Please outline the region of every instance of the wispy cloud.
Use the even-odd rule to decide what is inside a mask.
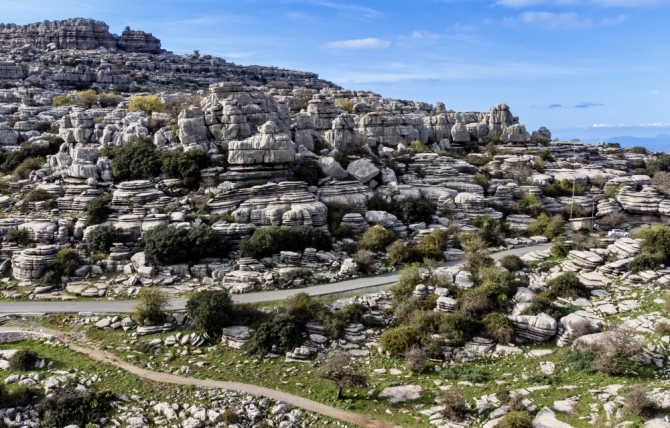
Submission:
[[[321,0],[292,0],[287,3],[299,3],[316,6],[324,7],[336,10],[344,11],[355,12],[369,18],[375,17],[383,15],[383,13],[379,11],[369,7],[352,4],[344,3],[340,3]]]
[[[560,104],[552,104],[547,107],[548,108],[552,109],[555,108],[560,108],[564,107]]]
[[[659,95],[661,92],[659,90],[655,89],[651,91],[647,94],[652,95]]]
[[[376,50],[385,49],[391,46],[391,42],[390,41],[378,39],[379,38],[365,38],[363,39],[355,39],[336,41],[330,42],[325,44],[325,47],[332,49],[371,49]]]
[[[605,105],[601,103],[581,102],[573,106],[576,108],[585,108],[600,107]]]
[[[626,8],[655,6],[664,5],[670,3],[670,0],[497,0],[493,5],[504,6],[514,8],[522,8],[531,6],[546,5],[597,5],[605,7],[619,7]]]
[[[652,122],[654,123],[640,124],[611,124],[601,123],[592,125],[591,128],[670,128],[670,123],[658,122]]]
[[[595,22],[590,18],[585,18],[574,12],[557,13],[540,11],[523,12],[515,18],[505,18],[503,22],[507,25],[514,26],[518,24],[522,24],[550,30],[574,30],[587,29],[595,27],[614,26],[622,23],[627,19],[626,15],[620,15],[616,17],[607,17]]]

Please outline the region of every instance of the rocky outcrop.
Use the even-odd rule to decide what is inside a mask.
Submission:
[[[557,322],[550,316],[544,313],[542,313],[536,316],[524,315],[519,315],[511,317],[516,333],[518,339],[522,341],[537,342],[544,342],[555,336],[557,332]]]
[[[280,133],[274,122],[269,121],[258,128],[258,134],[243,141],[232,141],[229,145],[229,149],[228,162],[233,165],[281,164],[294,162],[295,158],[295,146],[288,135]]]
[[[29,248],[14,254],[12,258],[12,274],[16,279],[30,281],[40,278],[52,264],[56,253],[58,250],[58,246],[48,245],[44,245],[33,248]]]
[[[646,184],[640,192],[636,192],[634,188],[630,186],[625,186],[618,192],[617,197],[618,202],[622,205],[623,209],[629,213],[642,215],[646,214],[657,215],[659,210],[659,204],[665,197],[654,187]]]
[[[108,25],[103,22],[87,19],[78,18],[61,21],[47,21],[28,25],[0,24],[0,43],[5,46],[20,47],[26,45],[45,50],[65,49],[82,50],[89,50],[101,48],[110,49],[119,49],[127,52],[158,53],[162,52],[160,41],[151,35],[140,31],[132,31],[127,26],[120,38],[111,34]]]

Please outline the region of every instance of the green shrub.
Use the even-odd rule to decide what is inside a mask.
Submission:
[[[573,192],[573,181],[566,179],[562,179],[564,180],[556,181],[550,185],[542,187],[542,191],[544,195],[552,197],[568,196],[572,196]],[[581,196],[585,194],[588,189],[584,186],[574,182],[574,194],[577,196]]]
[[[5,240],[8,242],[15,242],[19,245],[26,246],[29,242],[30,233],[28,229],[22,228],[17,229],[13,229],[9,230],[5,236]]]
[[[387,247],[398,239],[394,232],[379,225],[376,225],[366,230],[359,238],[358,243],[359,248],[374,252],[380,252],[385,251]]]
[[[162,225],[145,232],[141,242],[145,253],[148,258],[158,264],[167,265],[181,263],[194,262],[207,257],[220,257],[228,252],[227,243],[223,237],[207,225],[200,225],[189,230]]]
[[[486,383],[489,377],[485,370],[480,368],[465,364],[461,364],[454,366],[450,366],[446,368],[441,372],[443,377],[450,380],[465,381],[475,383]]]
[[[393,265],[400,265],[417,262],[421,262],[422,258],[414,243],[410,242],[406,243],[400,240],[397,240],[387,247],[387,254],[389,262]]]
[[[462,389],[453,387],[445,390],[440,395],[439,401],[442,403],[443,408],[441,412],[444,417],[450,421],[459,422],[463,421],[469,409],[467,402],[466,402],[464,393]]]
[[[474,219],[473,224],[476,227],[480,229],[479,234],[486,243],[490,245],[503,245],[505,241],[504,240],[509,231],[509,227],[507,223],[500,221],[500,222],[488,216],[479,216]]]
[[[195,293],[186,303],[186,312],[194,321],[196,328],[207,333],[218,335],[223,328],[231,325],[230,315],[232,312],[233,304],[232,299],[227,291],[215,290],[206,290]]]
[[[636,154],[643,154],[643,155],[648,153],[646,148],[641,146],[635,146],[630,149],[630,150],[631,153]]]
[[[150,179],[159,175],[161,171],[161,161],[151,139],[141,137],[120,147],[116,147],[100,151],[101,156],[107,156],[111,158],[112,172],[113,176],[116,181],[123,181],[145,179]]]
[[[422,283],[422,279],[419,273],[419,264],[411,264],[402,268],[399,275],[399,282],[392,287],[391,291],[396,299],[400,301],[411,296],[416,286]]]
[[[45,162],[44,158],[40,157],[35,158],[29,157],[22,161],[13,171],[14,176],[20,179],[28,179],[32,171],[38,170],[43,167]]]
[[[56,272],[61,276],[74,276],[75,272],[79,266],[80,262],[80,255],[77,250],[69,249],[65,249],[58,251],[55,257],[51,269]]]
[[[589,289],[583,285],[576,274],[572,272],[567,272],[551,280],[547,284],[548,291],[547,289],[544,293],[549,293],[547,296],[553,299],[559,297],[568,298],[589,297]]]
[[[637,255],[627,266],[629,271],[636,273],[641,271],[650,270],[657,270],[660,266],[660,265],[665,263],[665,258],[662,254],[656,253],[651,254],[644,252]]]
[[[380,337],[380,345],[387,351],[395,355],[401,355],[407,352],[415,345],[419,345],[419,334],[414,328],[407,326],[402,326],[386,330]]]
[[[563,219],[559,216],[550,217],[545,213],[541,213],[537,218],[530,223],[527,229],[528,233],[532,236],[540,235],[552,239],[559,235],[561,233],[564,223]]]
[[[563,210],[562,214],[563,218],[567,221],[571,218],[575,218],[590,217],[591,215],[591,211],[585,209],[584,206],[576,202],[567,204]]]
[[[98,101],[98,96],[95,90],[90,89],[90,90],[79,91],[76,95],[75,102],[78,106],[88,109],[92,108],[97,105]]]
[[[510,319],[502,313],[489,313],[484,317],[482,321],[487,335],[497,342],[502,344],[506,344],[511,342],[514,336],[514,328]]]
[[[277,254],[281,251],[304,251],[305,248],[315,248],[318,250],[328,250],[332,249],[332,245],[330,237],[321,230],[307,226],[301,226],[283,227],[273,226],[268,228],[262,228],[256,229],[250,239],[241,242],[240,248],[244,257],[249,257],[260,258]]]
[[[485,191],[486,192],[488,188],[490,181],[490,177],[488,174],[484,173],[476,173],[474,176],[474,181],[473,179],[474,184],[480,185]]]
[[[338,98],[334,103],[334,105],[342,109],[351,114],[354,110],[354,104],[351,100],[344,98]]]
[[[500,259],[500,263],[502,267],[503,267],[511,272],[522,270],[526,265],[526,264],[519,256],[515,255],[507,255]]]
[[[594,364],[595,359],[596,355],[592,353],[586,352],[583,353],[570,350],[564,351],[560,354],[563,361],[565,361],[571,370],[591,374],[595,373]]]
[[[531,415],[527,412],[523,411],[511,411],[504,415],[496,426],[496,427],[501,428],[533,428],[533,419]]]
[[[246,346],[249,353],[261,356],[269,352],[273,351],[273,346],[276,346],[278,351],[284,351],[291,350],[302,343],[302,336],[298,327],[294,321],[285,315],[281,314],[274,317],[272,320],[261,323],[255,331],[251,339]]]
[[[102,196],[97,198],[96,198],[89,202],[87,209],[86,225],[88,226],[102,223],[106,221],[108,215],[112,213],[110,206],[112,199],[112,194],[106,194]]]
[[[546,212],[545,211],[544,206],[540,198],[535,195],[529,194],[524,194],[521,200],[512,204],[510,208],[511,211],[522,214],[525,214],[535,218]]]
[[[103,253],[108,253],[113,243],[120,242],[123,236],[123,230],[119,228],[115,228],[111,226],[101,226],[95,228],[89,232],[86,238],[86,243],[90,253],[100,252]]]
[[[428,151],[428,149],[421,141],[415,140],[410,143],[409,147],[418,153],[423,153],[427,151]]]
[[[190,150],[185,152],[181,150],[175,150],[162,153],[161,158],[161,170],[170,177],[180,179],[185,187],[192,190],[198,190],[201,180],[201,169],[207,167],[207,155],[199,150]]]
[[[123,99],[123,97],[119,95],[111,93],[100,93],[98,96],[98,102],[101,108],[116,107]]]
[[[135,96],[130,102],[128,108],[128,112],[144,111],[149,117],[154,112],[161,112],[164,110],[165,106],[161,101],[158,96],[154,95],[150,95],[146,96]]]
[[[417,199],[410,198],[393,204],[393,213],[406,224],[424,222],[428,224],[432,223],[432,217],[435,213],[435,208],[432,201],[426,198],[415,198]]]
[[[378,196],[374,196],[368,200],[368,211],[382,211],[391,212],[392,208],[391,204],[384,199]]]
[[[338,151],[333,157],[341,166],[342,168],[346,170],[346,167],[347,169],[349,163],[348,154],[346,151]]]
[[[143,287],[138,294],[137,297],[138,302],[135,308],[135,315],[138,323],[143,324],[147,321],[154,324],[159,324],[164,322],[165,318],[165,312],[169,306],[169,299],[159,288],[149,287]]]
[[[48,199],[50,199],[50,194],[45,190],[41,188],[37,188],[32,190],[25,196],[24,200],[27,202],[33,202],[44,201]]]
[[[635,386],[628,389],[623,393],[624,409],[629,413],[645,419],[650,419],[655,415],[659,407],[656,401],[648,395],[646,390],[639,386]]]
[[[16,352],[9,360],[9,366],[11,370],[24,371],[29,371],[34,369],[35,365],[38,361],[39,357],[37,353],[31,350],[21,349]]]
[[[422,259],[426,259],[439,260],[443,259],[443,251],[447,249],[450,238],[450,234],[446,231],[442,229],[435,229],[428,235],[422,237],[416,245],[416,250]]]
[[[76,103],[75,101],[66,96],[55,96],[52,101],[52,105],[53,107],[57,107],[73,105]]]
[[[83,393],[76,392],[68,388],[62,388],[52,396],[45,399],[43,403],[43,408],[44,416],[42,419],[43,426],[54,427],[62,427],[72,425],[77,425],[82,427],[90,423],[97,423],[100,418],[107,417],[113,409],[112,402],[114,399],[114,395],[111,391],[95,392],[88,391]]]
[[[0,407],[5,409],[9,408],[24,407],[29,406],[32,402],[34,397],[40,395],[39,391],[30,389],[29,387],[24,386],[20,386],[12,391],[8,390],[6,385],[3,382],[0,386]],[[3,423],[5,421],[0,421],[0,427],[6,428],[9,426]]]
[[[442,319],[442,323],[440,327],[440,332],[446,335],[450,341],[450,343],[456,346],[462,345],[473,338],[481,329],[481,325],[480,322],[460,312],[449,314]]]
[[[670,227],[663,225],[652,225],[651,227],[640,230],[638,234],[643,241],[641,247],[642,251],[652,254],[661,254],[667,262],[670,258]]]
[[[466,290],[461,293],[459,297],[459,312],[474,319],[478,319],[492,309],[493,305],[488,292],[484,287],[478,287],[472,289]]]
[[[308,158],[297,168],[294,175],[295,175],[296,180],[306,182],[308,185],[313,186],[317,185],[319,179],[323,178],[324,176],[321,168],[315,160]]]
[[[566,257],[568,253],[568,250],[565,245],[566,239],[563,237],[556,237],[553,242],[550,252],[552,256],[559,257]]]

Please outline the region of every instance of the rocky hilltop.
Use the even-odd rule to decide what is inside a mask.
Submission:
[[[203,88],[217,81],[239,81],[249,85],[260,85],[271,81],[282,82],[288,87],[308,87],[314,89],[337,86],[319,79],[317,74],[259,66],[239,66],[209,55],[201,57],[197,50],[191,55],[175,55],[162,49],[160,40],[150,34],[140,31],[134,31],[127,27],[120,36],[110,33],[108,25],[100,21],[77,18],[61,21],[48,21],[26,25],[0,24],[0,79],[30,78],[35,83],[51,80],[63,87],[84,89],[92,87],[124,91],[151,90],[157,86]]]
[[[142,31],[133,31],[127,26],[121,36],[112,35],[109,31],[109,26],[103,22],[80,18],[61,21],[48,21],[20,26],[12,24],[0,24],[0,44],[9,47],[23,47],[27,45],[37,49],[48,50],[71,49],[75,50],[116,49],[130,53],[134,52],[156,54],[162,53],[160,40]]]

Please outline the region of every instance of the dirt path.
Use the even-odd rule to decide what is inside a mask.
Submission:
[[[138,377],[157,382],[184,385],[199,386],[232,390],[278,400],[299,408],[363,427],[376,428],[397,428],[397,426],[389,423],[377,421],[364,416],[342,410],[311,400],[284,392],[249,384],[233,382],[191,378],[153,371],[141,368],[127,362],[115,355],[105,351],[84,346],[74,343],[68,335],[63,332],[46,328],[32,329],[13,328],[0,330],[14,330],[37,331],[49,334],[56,337],[74,351],[81,353],[94,360],[112,365],[134,374]]]

